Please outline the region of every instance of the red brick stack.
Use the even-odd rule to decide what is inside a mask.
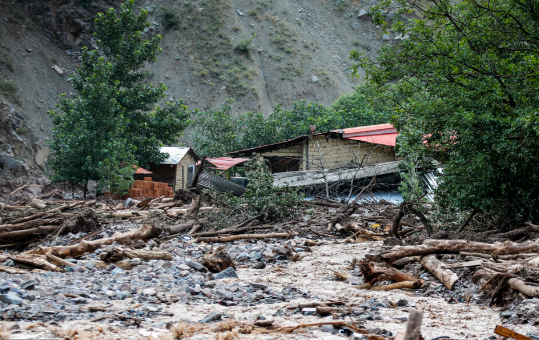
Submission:
[[[139,180],[135,180],[135,182],[132,188],[128,190],[129,194],[129,197],[136,199],[151,198],[155,198],[163,196],[169,198],[173,197],[174,193],[173,188],[166,183],[157,182],[153,182],[151,177],[145,177],[143,181]]]

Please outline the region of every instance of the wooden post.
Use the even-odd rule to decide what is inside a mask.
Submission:
[[[420,329],[422,321],[423,313],[416,310],[411,310],[409,314],[407,328],[406,327],[406,332],[403,340],[420,340],[421,336],[420,333]]]

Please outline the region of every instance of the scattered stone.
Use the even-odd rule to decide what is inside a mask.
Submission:
[[[27,280],[20,284],[20,286],[22,289],[29,290],[34,290],[35,288],[35,284],[36,284],[34,280]],[[1,284],[0,286],[0,293],[1,291]]]
[[[198,271],[203,272],[208,272],[208,269],[202,265],[196,262],[191,261],[187,261],[189,262],[186,262],[186,265]]]
[[[124,272],[124,270],[118,267],[114,268],[111,272],[111,274],[116,275],[125,273]]]
[[[218,273],[213,275],[213,279],[218,280],[218,279],[229,278],[238,278],[238,277],[234,269],[235,268],[230,267]]]
[[[64,71],[58,66],[57,65],[53,65],[52,68],[53,69],[61,76],[65,75],[64,74]]]
[[[357,17],[359,19],[364,21],[369,20],[369,15],[367,11],[363,9],[361,9],[358,14]]]
[[[224,300],[232,300],[233,298],[234,297],[232,292],[222,289],[218,289],[216,292],[217,295]]]
[[[382,39],[382,40],[387,41],[391,40],[390,39],[390,35],[388,34],[383,34]]]
[[[261,283],[251,282],[250,284],[253,288],[265,290],[269,287],[266,285]]]
[[[0,294],[4,294],[11,290],[11,285],[6,281],[2,281],[4,282],[0,283]]]
[[[408,301],[405,299],[400,299],[399,301],[398,299],[397,306],[402,307],[408,306]]]
[[[252,266],[251,268],[256,269],[264,269],[266,266],[267,265],[263,262],[258,262],[258,263]]]
[[[16,294],[11,292],[9,292],[5,294],[0,294],[0,301],[9,304],[16,304],[20,305],[23,304],[23,300]]]
[[[140,265],[142,262],[143,261],[139,258],[133,258],[130,260],[130,264],[134,266],[136,265]]]
[[[238,7],[237,11],[238,15],[243,16],[244,14],[244,12],[240,9]]]
[[[315,76],[312,76],[312,82],[315,83],[319,82],[319,78]]]
[[[222,314],[217,312],[211,312],[205,316],[200,322],[203,323],[207,323],[215,321],[220,321],[222,318]]]
[[[347,281],[350,285],[357,285],[361,284],[361,280],[362,281],[359,277],[353,276],[352,276],[348,278]]]

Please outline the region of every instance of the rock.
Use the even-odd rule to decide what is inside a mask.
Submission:
[[[287,259],[289,258],[285,255],[278,255],[277,257],[276,255],[276,260],[281,261],[289,260]]]
[[[63,76],[64,74],[64,72],[59,66],[55,65],[51,67],[53,68],[51,69],[54,69],[59,75]]]
[[[249,254],[248,254],[244,252],[241,253],[237,256],[236,256],[235,260],[238,261],[244,261],[249,259],[250,258]]]
[[[21,163],[14,159],[10,156],[2,152],[0,152],[0,164],[0,168],[4,167],[10,170],[17,170],[20,166]],[[10,259],[9,259],[5,261],[5,263],[9,261],[14,262]]]
[[[286,247],[279,245],[274,248],[274,250],[275,254],[280,255],[288,255],[290,251]]]
[[[11,285],[6,281],[2,281],[4,282],[0,283],[0,294],[4,294],[11,290]]]
[[[266,266],[267,265],[263,262],[258,262],[258,263],[252,266],[251,268],[256,269],[264,269]]]
[[[350,285],[357,285],[361,284],[361,280],[360,278],[355,276],[352,276],[348,278],[347,281]]]
[[[238,277],[234,269],[235,268],[230,267],[218,273],[213,275],[213,279],[218,280],[216,279],[231,278],[238,278]]]
[[[198,271],[206,273],[207,271],[208,273],[208,269],[202,265],[196,262],[190,261],[189,261],[185,263],[187,264],[186,265]]]
[[[130,264],[133,265],[140,265],[142,262],[143,261],[139,258],[133,258],[130,260]]]
[[[183,270],[189,270],[193,269],[185,264],[181,264],[177,266],[178,269]]]
[[[244,14],[244,12],[240,9],[239,8],[235,11],[237,11],[238,15],[243,16]]]
[[[22,282],[20,286],[22,289],[29,290],[34,290],[35,288],[35,281],[33,280],[29,280]],[[0,293],[2,292],[0,287]]]
[[[205,316],[200,322],[203,323],[208,323],[214,321],[220,321],[222,317],[222,314],[217,312],[211,312]]]
[[[94,262],[93,261],[89,261],[85,263],[84,267],[88,269],[95,269],[96,266]]]
[[[263,256],[264,260],[273,262],[273,261],[277,260],[276,259],[274,254],[269,248],[264,254]]]
[[[191,271],[183,270],[179,273],[180,277],[185,277],[190,275],[191,273],[189,272]]]
[[[312,76],[312,82],[315,83],[319,82],[319,78],[315,76]]]
[[[23,301],[17,294],[13,293],[9,292],[11,293],[4,294],[0,294],[0,301],[9,304],[15,304],[19,305],[23,304]]]
[[[327,332],[332,334],[336,334],[337,332],[337,331],[333,325],[326,325],[328,324],[324,325],[321,328],[322,331]]]
[[[382,40],[387,41],[391,40],[390,39],[390,35],[388,34],[383,34],[382,39]]]
[[[116,293],[116,298],[119,300],[124,300],[132,296],[130,292],[126,291],[120,291]]]
[[[221,299],[226,300],[232,300],[233,298],[233,293],[224,289],[219,289],[215,291],[217,292],[216,293]]]
[[[405,299],[400,299],[399,301],[398,299],[397,306],[403,307],[408,306],[408,301]]]
[[[361,9],[358,14],[357,17],[359,19],[364,21],[369,20],[369,15],[367,11],[363,9]]]
[[[268,288],[268,286],[264,284],[260,283],[252,282],[250,284],[253,288],[260,289],[264,290]]]
[[[253,261],[257,261],[262,259],[262,254],[259,252],[252,252],[251,254],[251,258]]]
[[[392,20],[396,17],[396,12],[394,11],[389,11],[385,17],[387,18],[385,19]]]
[[[111,272],[111,274],[116,275],[125,273],[124,272],[124,270],[118,267],[114,268]]]
[[[211,290],[207,288],[205,288],[201,290],[201,293],[206,296],[206,297],[211,298],[212,296]]]
[[[142,294],[149,296],[153,296],[157,295],[157,292],[155,288],[145,288],[147,289],[143,289]]]

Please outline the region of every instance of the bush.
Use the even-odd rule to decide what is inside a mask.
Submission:
[[[1,80],[0,83],[0,95],[4,95],[7,99],[15,103],[21,105],[20,100],[17,93],[18,87],[14,82],[7,80]]]
[[[246,168],[246,176],[249,180],[249,184],[244,195],[240,197],[235,197],[228,194],[217,193],[215,203],[222,208],[217,210],[220,212],[213,215],[213,219],[223,226],[235,224],[262,215],[261,221],[276,221],[294,217],[298,211],[304,196],[294,188],[278,188],[273,186],[273,177],[265,160],[259,157],[247,163]]]
[[[162,12],[160,17],[161,19],[161,24],[168,30],[175,30],[179,28],[180,26],[180,19],[178,15],[172,10],[174,9],[162,7],[161,10]]]
[[[239,53],[248,54],[249,54],[252,49],[253,49],[252,44],[253,39],[256,37],[256,32],[253,36],[247,39],[241,40],[234,48],[235,51]]]

